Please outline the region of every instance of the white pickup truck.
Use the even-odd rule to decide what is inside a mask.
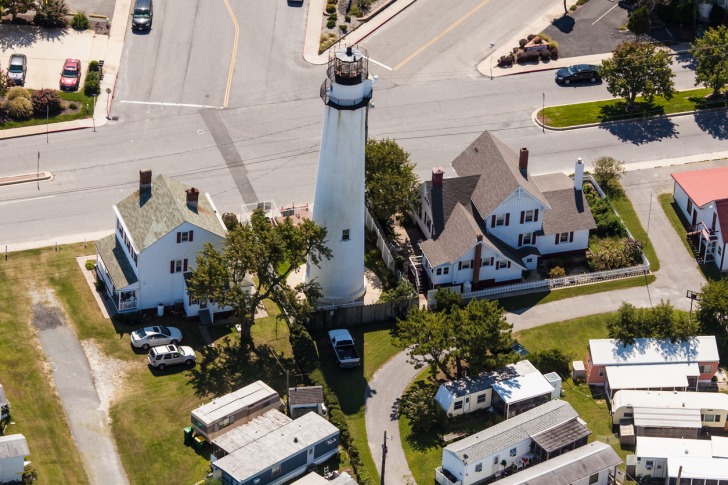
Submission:
[[[355,347],[354,341],[349,331],[345,329],[336,329],[328,332],[329,342],[334,352],[337,364],[343,368],[348,368],[355,367],[360,365],[360,358]]]

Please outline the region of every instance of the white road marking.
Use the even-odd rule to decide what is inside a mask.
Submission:
[[[369,61],[390,71],[394,70],[390,67],[375,60],[371,58],[368,58]]]
[[[53,198],[56,196],[54,195],[50,195],[46,196],[41,196],[37,197],[20,199],[16,200],[0,201],[0,205],[7,204],[17,203],[20,202],[24,202]]]
[[[613,10],[619,6],[619,4],[615,4],[613,7],[600,17],[591,24],[592,25],[596,24],[596,23],[608,14]]]
[[[120,100],[119,103],[135,104],[146,105],[169,106],[181,107],[204,108],[220,108],[216,106],[195,104],[174,103],[164,102],[152,102],[136,101]]]

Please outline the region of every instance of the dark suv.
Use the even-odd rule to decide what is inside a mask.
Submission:
[[[586,64],[571,65],[570,67],[557,70],[556,75],[556,82],[567,85],[573,82],[586,81],[593,83],[600,79],[598,72],[598,66]]]

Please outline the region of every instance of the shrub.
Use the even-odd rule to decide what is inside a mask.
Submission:
[[[299,370],[303,373],[307,374],[315,370],[318,365],[319,358],[316,349],[315,344],[308,331],[301,324],[291,324],[289,338],[291,345]]]
[[[361,17],[363,14],[360,8],[356,5],[352,5],[349,11],[349,13],[353,16],[357,17]]]
[[[29,99],[22,97],[18,97],[11,100],[6,103],[5,108],[8,115],[12,118],[18,120],[29,119],[33,114],[33,105]]]
[[[540,51],[540,56],[542,61],[547,62],[551,59],[551,53],[548,49],[544,49]]]
[[[535,37],[533,40],[535,45],[536,44],[539,45],[543,43],[543,40],[539,37]]]
[[[326,7],[326,12],[330,14],[336,12],[336,6],[331,4],[328,4]]]
[[[327,49],[337,42],[337,37],[335,33],[330,32],[321,35],[320,39],[319,54],[323,53]]]
[[[87,260],[85,264],[85,268],[90,271],[92,271],[95,269],[96,265],[96,263],[92,260]]]
[[[549,272],[549,278],[558,278],[565,277],[566,273],[564,269],[560,266],[554,266]]]
[[[36,3],[36,12],[33,19],[34,23],[40,26],[49,28],[56,27],[65,27],[67,23],[65,18],[69,12],[65,0],[46,0]]]
[[[519,45],[522,49],[528,42],[528,40],[526,39],[520,39],[519,41]]]
[[[95,60],[90,60],[88,66],[88,71],[91,72],[96,72],[100,71],[99,61]]]
[[[30,100],[31,94],[29,90],[21,87],[13,87],[8,90],[7,96],[7,100],[10,101],[20,97]]]
[[[327,28],[332,29],[336,26],[336,22],[333,20],[328,20],[326,26],[327,24]]]
[[[24,485],[28,485],[32,484],[36,482],[38,477],[36,469],[30,464],[24,465],[24,470],[22,474],[22,482]]]
[[[507,67],[512,66],[512,65],[514,61],[514,55],[512,54],[508,54],[510,55],[500,57],[497,64],[500,67]]]
[[[572,5],[569,9],[570,11],[574,11],[578,8],[577,7],[576,5]]]
[[[31,100],[34,112],[39,115],[45,115],[46,113],[55,114],[61,111],[62,109],[61,99],[58,92],[52,89],[42,89],[32,93]]]
[[[549,43],[549,44],[553,42],[550,36],[544,33],[540,33],[539,36],[544,42]]]
[[[89,21],[87,17],[84,12],[77,12],[73,17],[71,21],[71,25],[73,29],[78,30],[85,30],[89,28]]]
[[[96,81],[100,80],[99,79],[99,73],[100,72],[96,71],[88,70],[85,79],[87,81],[91,80]]]
[[[5,96],[10,88],[13,84],[7,76],[7,72],[0,69],[0,97]]]
[[[527,58],[527,55],[525,51],[520,51],[516,53],[516,60],[518,63],[522,63],[526,62]]]
[[[350,21],[351,23],[351,17],[348,15],[346,15],[345,18],[345,22],[349,23]]]
[[[227,230],[231,230],[235,228],[240,225],[237,215],[233,213],[228,212],[222,214],[222,220]]]
[[[428,382],[416,381],[402,396],[399,406],[399,414],[408,417],[413,431],[425,433],[445,424],[447,417],[445,412],[440,406],[435,399],[435,395],[439,387]]]
[[[78,109],[78,104],[75,102],[70,102],[68,106],[70,109],[74,110]]]
[[[345,33],[346,31],[347,33],[348,25],[344,24],[340,24],[339,27],[340,30]]]
[[[529,34],[527,37],[527,41],[529,42],[535,38],[538,37],[534,34]]]
[[[558,47],[555,45],[549,48],[551,54],[551,58],[554,60],[558,59],[559,55]]]
[[[84,84],[84,92],[86,96],[92,96],[93,94],[100,95],[100,82],[97,80],[87,80]]]
[[[563,377],[569,375],[569,365],[575,356],[564,353],[559,349],[554,348],[529,354],[528,359],[543,375],[551,372],[555,372]]]
[[[95,287],[97,291],[101,292],[105,291],[105,284],[104,280],[96,280],[95,283]]]
[[[538,61],[539,57],[540,56],[539,51],[533,50],[526,52],[526,60],[527,62],[531,62]]]

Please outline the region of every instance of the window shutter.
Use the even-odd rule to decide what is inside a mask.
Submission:
[[[462,268],[462,262],[460,261],[458,261],[458,270],[461,270]]]
[[[511,261],[508,261],[507,263],[507,267],[510,268],[511,266]]]
[[[189,232],[189,241],[192,242],[193,240],[193,236],[194,232],[195,231],[191,230]]]
[[[506,213],[505,220],[505,226],[507,226],[509,225],[510,217],[510,213]]]
[[[560,238],[560,234],[557,233],[555,236],[555,241],[554,243],[558,245],[559,243]]]
[[[494,257],[491,257],[490,260],[490,265],[492,266],[494,263]]]
[[[534,216],[534,222],[537,222],[538,221],[538,217],[539,211],[538,209],[535,209]]]
[[[183,271],[187,271],[188,267],[188,259],[185,258],[183,262]]]
[[[574,233],[573,231],[569,233],[569,241],[570,243],[573,242]]]
[[[180,243],[181,241],[181,232],[177,232],[176,237],[177,235],[177,243]]]
[[[496,225],[496,215],[493,215],[492,218],[492,222],[491,227],[495,227]]]
[[[519,247],[522,246],[523,236],[522,234],[519,234],[518,241],[518,245]]]
[[[173,259],[170,263],[170,273],[172,273],[173,275],[175,268],[175,262]]]
[[[470,267],[473,268],[475,267],[475,263],[474,265],[475,261],[474,260],[470,260]]]
[[[499,263],[501,262],[497,262],[497,264],[495,266],[496,271],[500,269],[500,265]]]
[[[536,233],[532,233],[531,236],[531,243],[532,245],[536,245]]]
[[[525,211],[521,211],[520,214],[520,224],[523,224],[525,219]]]

